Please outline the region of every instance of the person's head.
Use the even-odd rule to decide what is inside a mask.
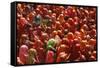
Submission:
[[[28,52],[29,52],[29,56],[36,56],[37,54],[37,53],[36,49],[32,48],[30,48]]]
[[[21,43],[24,44],[25,44],[26,40],[28,40],[29,39],[27,34],[22,34],[21,39]]]

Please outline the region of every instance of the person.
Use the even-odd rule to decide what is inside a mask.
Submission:
[[[47,45],[47,50],[51,50],[56,51],[55,47],[56,43],[55,39],[52,38],[48,40]]]
[[[46,54],[46,59],[45,63],[54,63],[55,59],[54,56],[55,58],[55,54],[52,50],[48,50]]]
[[[19,60],[17,60],[19,64],[27,64],[28,51],[28,46],[26,45],[21,45],[21,47],[19,49],[19,57],[16,58]]]
[[[31,47],[28,51],[28,59],[27,63],[30,64],[34,64],[39,62],[36,49],[32,48]]]

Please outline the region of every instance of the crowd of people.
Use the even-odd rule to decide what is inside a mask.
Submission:
[[[47,5],[41,4],[34,4],[18,3],[16,8],[18,9],[16,11],[17,15],[17,40],[16,38],[17,44],[17,64],[22,65],[29,64],[33,64],[52,63],[66,62],[87,61],[93,61],[97,59],[96,57],[97,51],[97,43],[96,36],[97,38],[96,23],[96,9],[95,7],[81,6],[75,6],[57,5],[51,5],[45,4]]]

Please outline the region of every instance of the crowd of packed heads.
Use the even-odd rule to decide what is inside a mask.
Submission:
[[[17,40],[16,38],[17,44],[17,64],[22,65],[29,64],[33,64],[52,63],[68,62],[85,61],[93,61],[97,59],[96,52],[97,54],[96,36],[97,38],[96,31],[96,9],[95,7],[81,6],[74,6],[58,5],[38,4],[34,4],[18,3],[16,7],[17,21]]]

